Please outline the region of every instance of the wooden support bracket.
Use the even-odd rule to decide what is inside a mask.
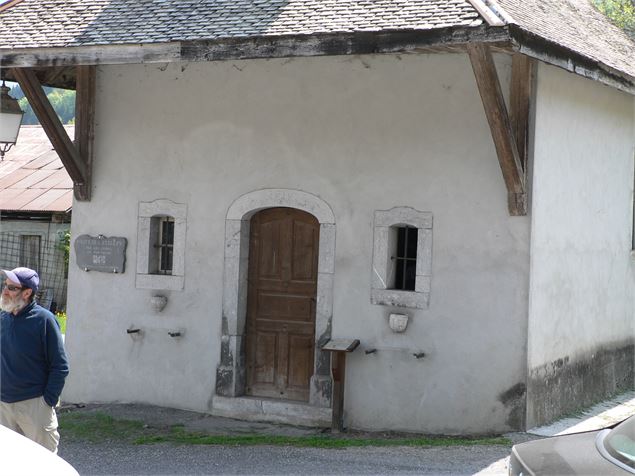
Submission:
[[[85,165],[86,175],[82,184],[75,184],[75,195],[78,200],[90,201],[91,197],[92,171],[94,131],[95,96],[96,82],[96,70],[95,66],[76,66],[76,74],[75,145],[81,159]]]
[[[528,163],[529,125],[529,118],[533,88],[533,82],[535,66],[535,61],[529,57],[521,54],[514,54],[512,57],[512,68],[510,94],[510,119],[522,167],[526,175]]]
[[[508,114],[494,62],[488,46],[476,44],[468,44],[467,49],[494,143],[503,176],[508,192],[508,207],[510,215],[515,216],[527,215],[526,184],[526,145],[529,104],[529,94],[526,98],[526,108],[514,106],[512,108],[516,113],[515,119],[519,124],[516,128],[512,126],[512,121]],[[522,145],[523,157],[520,153],[517,139],[520,129],[524,130],[524,137]],[[521,120],[520,115],[522,110],[525,115],[524,126],[520,125]],[[518,94],[523,88],[517,88],[512,94]],[[519,104],[523,101],[518,100]]]
[[[76,146],[71,140],[49,101],[34,72],[27,68],[16,68],[11,71],[18,82],[41,125],[63,164],[74,184],[75,199],[82,201],[89,201],[91,185],[91,162],[88,155],[92,152],[92,106],[90,106],[90,113],[82,113],[82,117],[76,117],[76,128],[81,130],[75,134],[83,138],[79,142],[83,143]],[[94,99],[94,72],[88,74],[83,70],[78,76],[82,77],[81,84],[91,83],[84,78],[92,76],[92,90],[89,94]],[[89,87],[81,86],[83,93],[78,92],[76,103],[86,99],[86,91],[90,91]],[[90,118],[90,125],[86,124],[86,118]],[[80,103],[79,109],[83,109]]]

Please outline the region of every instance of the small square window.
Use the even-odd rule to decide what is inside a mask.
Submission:
[[[185,205],[172,202],[168,200],[161,199],[150,202],[139,202],[137,257],[137,268],[136,287],[143,289],[159,289],[182,290],[184,285],[186,216],[187,210]]]
[[[375,212],[374,229],[373,263],[371,285],[371,300],[372,304],[422,309],[428,308],[431,282],[432,254],[432,213],[419,211],[409,207],[396,207],[389,210]]]

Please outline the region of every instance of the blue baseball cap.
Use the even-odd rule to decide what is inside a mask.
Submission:
[[[1,270],[2,274],[6,275],[6,278],[15,283],[21,285],[26,288],[32,289],[34,293],[38,291],[39,285],[39,277],[36,271],[29,268],[23,267],[19,267],[10,271],[8,270]]]

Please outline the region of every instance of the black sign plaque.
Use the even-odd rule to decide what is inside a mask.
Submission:
[[[77,266],[86,271],[96,271],[112,273],[123,273],[125,268],[125,255],[127,243],[127,239],[122,237],[106,237],[101,235],[94,237],[87,235],[81,235],[75,240],[74,244]]]

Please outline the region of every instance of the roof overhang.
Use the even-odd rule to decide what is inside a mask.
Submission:
[[[43,85],[74,89],[74,67],[80,65],[110,65],[235,60],[265,58],[309,57],[314,56],[375,54],[465,52],[468,43],[484,43],[495,49],[520,53],[571,72],[635,95],[635,78],[581,54],[531,33],[512,23],[505,26],[454,27],[428,30],[402,30],[371,32],[337,33],[303,35],[246,37],[148,44],[129,44],[44,48],[0,49],[0,78],[13,79],[10,68],[34,68]]]
[[[0,49],[0,77],[12,80],[11,68],[35,68],[43,85],[72,88],[74,83],[72,68],[79,65],[108,65],[232,60],[263,58],[272,58],[397,53],[464,51],[464,45],[474,42],[486,43],[494,47],[509,48],[509,35],[505,28],[494,28],[486,26],[473,27],[458,27],[424,30],[406,30],[278,36],[264,36],[149,44],[130,44],[42,48]]]
[[[559,67],[573,73],[599,82],[625,92],[635,95],[635,78],[619,71],[615,68],[576,52],[557,43],[549,41],[522,28],[515,24],[508,25],[513,50],[517,52],[551,65]]]

